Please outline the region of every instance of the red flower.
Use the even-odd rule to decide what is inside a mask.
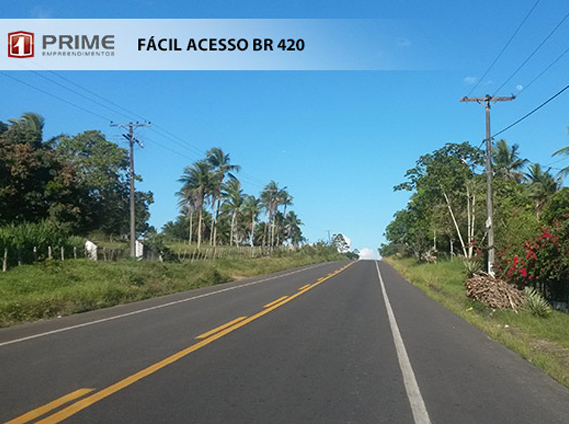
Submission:
[[[528,276],[527,275],[527,271],[526,268],[522,268],[519,270],[521,275],[524,277]]]

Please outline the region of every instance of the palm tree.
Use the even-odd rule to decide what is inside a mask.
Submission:
[[[270,246],[273,247],[274,243],[274,217],[278,209],[278,205],[279,193],[282,190],[278,187],[278,183],[271,181],[263,190],[260,197],[262,204],[266,211],[268,219],[267,225],[265,228],[266,232],[268,227],[270,227]]]
[[[215,247],[216,241],[217,221],[220,203],[219,197],[221,193],[222,185],[227,175],[231,179],[237,179],[232,172],[237,172],[240,170],[240,166],[230,164],[230,158],[229,154],[225,154],[220,148],[211,148],[206,155],[206,160],[211,166],[212,174],[212,190],[211,194],[213,218],[213,231],[211,235],[211,242]]]
[[[555,152],[554,152],[552,156],[562,155],[567,156],[569,156],[569,146],[567,146],[563,148]],[[566,177],[569,173],[569,166],[567,166],[559,171],[558,176],[562,179]]]
[[[288,205],[289,206],[293,205],[292,200],[293,202],[293,197],[290,195],[285,186],[285,188],[281,189],[278,194],[278,205],[284,205],[283,219],[286,215],[286,211]],[[278,235],[279,231],[277,231]],[[278,241],[277,239],[277,243],[278,245]]]
[[[193,197],[195,204],[195,208],[199,211],[198,226],[198,234],[197,241],[199,250],[201,246],[203,215],[203,208],[206,197],[211,190],[212,186],[211,181],[211,165],[207,162],[202,160],[195,163],[191,166],[186,167],[182,176],[178,181],[182,183],[183,187],[179,193],[188,198]]]
[[[300,226],[304,225],[303,223],[293,211],[289,211],[285,218],[285,223],[286,235],[289,240],[293,246],[297,247],[303,239],[302,234],[302,230],[301,232]]]
[[[496,174],[506,179],[510,179],[519,182],[523,179],[523,174],[519,171],[528,163],[528,159],[521,159],[518,153],[519,145],[514,143],[510,149],[505,140],[499,140],[496,144],[496,146],[492,148],[492,159]]]
[[[261,209],[261,200],[252,195],[246,195],[243,204],[243,209],[244,213],[250,216],[251,222],[250,245],[253,249],[254,243],[255,221]]]
[[[224,204],[229,212],[231,217],[230,232],[230,245],[232,245],[234,240],[235,231],[237,215],[241,207],[243,200],[243,193],[240,182],[236,179],[232,179],[223,185],[223,189],[221,196],[224,200]]]
[[[188,244],[192,244],[193,232],[193,214],[197,207],[196,206],[197,200],[195,191],[189,188],[189,186],[183,186],[181,190],[175,194],[179,197],[178,205],[183,215],[189,215],[189,231]]]
[[[529,183],[530,197],[534,200],[536,209],[536,215],[539,217],[542,210],[548,199],[556,192],[560,189],[561,185],[560,177],[555,177],[549,172],[550,168],[545,171],[541,170],[541,164],[538,163],[530,165],[526,174],[525,172],[525,180]]]
[[[26,112],[18,119],[9,119],[8,121],[13,128],[17,128],[19,127],[24,128],[29,131],[31,135],[31,139],[30,141],[34,144],[39,144],[42,142],[43,134],[43,130],[45,123],[45,119],[40,115],[36,113],[30,112]]]

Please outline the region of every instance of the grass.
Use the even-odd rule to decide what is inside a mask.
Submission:
[[[82,259],[63,261],[47,260],[38,264],[20,266],[0,274],[0,328],[23,322],[45,319],[98,309],[164,295],[218,284],[249,276],[260,275],[315,263],[341,259],[341,256],[322,252],[293,252],[276,257],[205,260],[193,262],[165,263],[154,261],[93,261]]]
[[[435,264],[419,264],[412,258],[392,258],[383,258],[409,281],[423,290],[426,294],[489,335],[540,368],[563,385],[569,388],[569,314],[555,311],[543,318],[535,316],[528,310],[494,310],[478,302],[466,298],[464,282],[465,278],[464,266],[460,260],[448,261]]]

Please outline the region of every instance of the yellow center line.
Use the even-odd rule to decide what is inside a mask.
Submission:
[[[298,289],[300,290],[304,290],[311,286],[312,285],[308,284],[304,286],[300,288]]]
[[[84,409],[127,387],[169,365],[207,345],[269,313],[289,302],[310,290],[332,277],[332,275],[321,279],[303,291],[300,291],[250,317],[240,321],[235,324],[215,333],[209,337],[150,366],[126,378],[67,407],[48,417],[36,422],[35,424],[57,424]]]
[[[196,339],[204,339],[226,328],[231,326],[236,323],[241,321],[248,317],[244,316],[243,316],[229,322],[213,329],[196,337]]]
[[[276,304],[281,302],[283,300],[289,297],[287,296],[282,296],[282,297],[278,299],[263,306],[263,308],[267,308],[272,306]]]
[[[67,403],[71,401],[79,398],[83,396],[88,393],[92,392],[95,389],[79,389],[53,401],[43,406],[28,412],[4,424],[22,424],[27,423]]]

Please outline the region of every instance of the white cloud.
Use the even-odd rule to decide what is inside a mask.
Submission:
[[[463,82],[469,85],[477,84],[475,83],[478,81],[478,77],[468,76],[463,79]]]
[[[362,260],[376,260],[380,259],[377,250],[365,247],[366,248],[362,248],[359,254],[359,258]]]

